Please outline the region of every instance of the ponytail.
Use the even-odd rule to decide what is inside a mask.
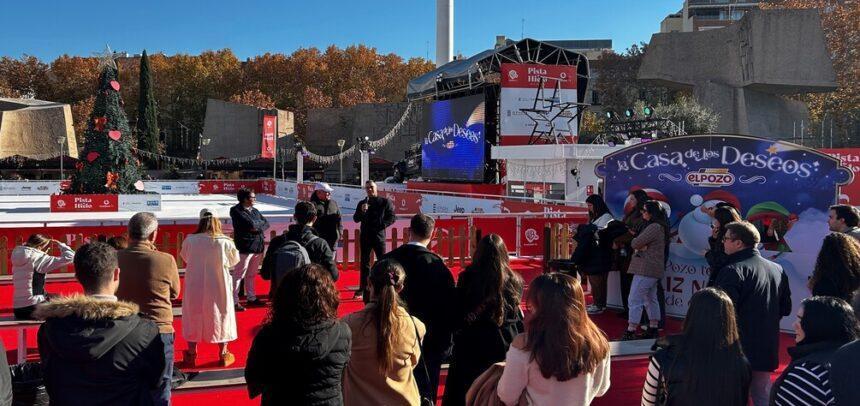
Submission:
[[[397,291],[402,289],[405,278],[405,272],[400,264],[392,260],[383,260],[376,262],[369,275],[369,282],[373,289],[376,306],[372,308],[369,322],[373,324],[376,330],[378,367],[381,373],[385,374],[394,367],[394,349],[399,339],[400,325],[401,321],[398,315],[399,309],[399,297]]]

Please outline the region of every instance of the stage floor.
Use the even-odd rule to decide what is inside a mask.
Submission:
[[[49,209],[50,196],[31,196],[0,196],[0,228],[29,227],[44,226],[48,227],[125,225],[134,212],[56,213],[51,213]],[[155,213],[161,224],[196,224],[201,209],[208,208],[214,211],[221,219],[228,219],[230,207],[237,203],[236,197],[232,195],[209,194],[207,195],[162,195],[162,210]],[[289,223],[296,200],[292,198],[285,198],[259,194],[255,206],[271,223]]]

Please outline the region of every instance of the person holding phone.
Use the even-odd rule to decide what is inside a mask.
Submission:
[[[15,318],[19,320],[27,320],[32,319],[32,313],[37,305],[50,299],[50,295],[45,291],[45,275],[72,263],[75,252],[67,245],[42,234],[32,234],[27,241],[13,250],[11,257],[14,290],[13,297],[13,310]],[[52,245],[56,246],[60,252],[60,256],[53,256],[48,253]]]

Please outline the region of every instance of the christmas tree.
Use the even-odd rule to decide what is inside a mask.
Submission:
[[[140,62],[140,84],[139,88],[140,94],[138,108],[137,131],[137,147],[142,150],[154,153],[160,152],[158,147],[159,139],[159,132],[157,122],[157,112],[152,79],[150,71],[149,59],[144,49]]]
[[[98,91],[94,107],[85,134],[85,147],[81,159],[76,166],[77,170],[73,176],[69,193],[95,194],[100,193],[123,194],[139,193],[142,188],[140,180],[140,163],[132,154],[132,135],[119,90],[121,86],[117,80],[117,68],[112,55],[103,58]]]

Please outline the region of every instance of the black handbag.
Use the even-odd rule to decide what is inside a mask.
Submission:
[[[419,345],[419,349],[423,355],[424,353],[422,340],[418,330],[415,322],[414,317],[410,316],[415,332],[417,341]],[[424,394],[420,394],[420,406],[434,406],[433,401]],[[429,376],[429,372],[427,369],[426,363],[422,362],[422,367],[426,381],[424,382],[430,382]]]

